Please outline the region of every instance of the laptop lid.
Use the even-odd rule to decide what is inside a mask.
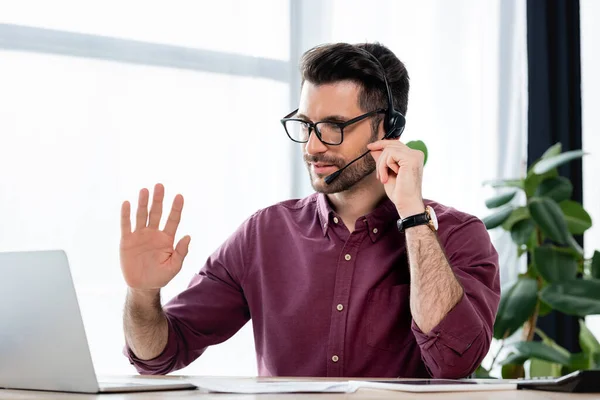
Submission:
[[[11,388],[96,393],[99,389],[73,284],[65,251],[40,251],[0,253],[0,387]]]

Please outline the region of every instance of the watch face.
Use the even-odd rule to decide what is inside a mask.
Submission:
[[[427,211],[429,215],[431,223],[432,224],[435,231],[439,230],[438,229],[438,222],[437,217],[434,210],[431,206],[427,206]]]

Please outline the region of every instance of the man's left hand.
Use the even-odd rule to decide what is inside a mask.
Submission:
[[[381,140],[368,144],[367,146],[376,162],[376,166],[377,177],[383,184],[387,195],[395,205],[401,218],[405,218],[417,214],[423,213],[425,209],[422,197],[422,180],[424,160],[424,153],[418,150],[413,150],[398,140]]]

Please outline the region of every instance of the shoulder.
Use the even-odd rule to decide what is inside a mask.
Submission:
[[[251,224],[257,224],[270,223],[290,219],[294,219],[304,214],[315,214],[317,207],[317,194],[313,194],[301,199],[293,199],[282,201],[267,207],[260,209],[253,214],[247,221]]]
[[[431,206],[434,210],[440,225],[444,224],[446,228],[451,228],[469,222],[481,222],[477,217],[468,213],[459,210],[453,207],[442,204],[433,200],[425,200],[424,202],[426,206]]]
[[[455,239],[474,241],[478,241],[486,243],[490,243],[490,238],[483,222],[478,217],[432,200],[425,200],[425,205],[431,206],[435,211],[438,221],[439,227],[438,236],[443,241]]]

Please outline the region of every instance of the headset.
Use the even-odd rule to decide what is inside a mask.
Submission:
[[[360,51],[373,60],[379,67],[385,85],[387,96],[387,104],[386,113],[384,119],[384,130],[385,134],[384,139],[395,139],[400,137],[404,130],[406,122],[405,116],[394,108],[391,89],[388,83],[384,67],[383,66],[377,57],[375,57],[372,53],[361,47],[355,46]]]
[[[406,122],[405,116],[394,108],[393,103],[393,99],[391,89],[388,83],[384,67],[378,59],[371,53],[365,49],[357,46],[354,47],[363,53],[368,57],[374,60],[381,72],[386,89],[387,97],[387,106],[384,118],[384,131],[385,133],[383,139],[396,139],[400,137],[404,130]],[[348,167],[355,162],[369,154],[371,151],[367,151],[340,169],[324,178],[325,183],[329,185]]]

